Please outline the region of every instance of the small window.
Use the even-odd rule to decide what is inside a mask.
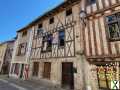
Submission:
[[[54,23],[54,17],[50,18],[50,19],[49,23],[52,24]]]
[[[44,35],[42,41],[42,45],[41,52],[47,51],[46,50],[46,37]]]
[[[87,4],[89,5],[97,3],[96,2],[96,0],[88,0]]]
[[[42,24],[39,24],[38,27],[39,29],[42,28]]]
[[[66,11],[66,16],[68,16],[72,14],[72,8]]]
[[[23,44],[19,44],[18,49],[18,53],[17,54],[18,56],[25,55],[26,51],[27,43],[21,43]]]
[[[64,46],[65,44],[65,31],[63,30],[61,31],[59,31],[59,46]]]
[[[116,40],[120,39],[120,23],[119,14],[117,13],[106,17],[107,27],[108,25],[109,38],[111,40]]]
[[[48,51],[52,51],[52,41],[53,39],[52,34],[50,34],[48,35],[43,37],[42,44],[42,52]]]
[[[37,35],[40,35],[41,34],[41,30],[39,28],[37,31]]]
[[[22,37],[27,36],[27,30],[26,30],[22,32]]]
[[[49,36],[48,34],[47,41],[47,51],[51,51],[52,49],[52,34],[50,34]]]
[[[43,33],[43,29],[42,28],[37,30],[37,35],[42,35]]]

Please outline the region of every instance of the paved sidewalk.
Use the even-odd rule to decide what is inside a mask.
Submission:
[[[9,83],[11,83],[17,85],[26,89],[27,90],[66,90],[64,89],[63,89],[51,83],[46,81],[47,80],[20,80],[12,78],[8,78],[7,76],[1,76],[0,74],[0,79],[7,81]]]

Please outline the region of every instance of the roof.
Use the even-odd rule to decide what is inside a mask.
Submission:
[[[60,10],[62,10],[66,9],[69,5],[73,5],[81,1],[82,0],[67,0],[63,2],[54,8],[52,10],[48,11],[34,20],[24,27],[17,31],[18,32],[20,32],[34,25],[39,21],[44,19],[44,18],[53,16],[54,14],[60,12]]]
[[[15,40],[16,39],[12,39],[1,43],[0,44],[1,45],[9,43],[13,43]]]

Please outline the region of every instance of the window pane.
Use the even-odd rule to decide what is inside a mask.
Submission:
[[[50,51],[52,50],[52,38],[53,40],[52,35],[53,34],[49,35],[48,34],[47,43],[47,50]]]
[[[64,46],[65,38],[65,31],[63,30],[64,31],[60,31],[59,34],[59,46]]]
[[[116,17],[120,19],[120,13],[118,13],[117,12]]]
[[[119,28],[118,23],[115,23],[108,25],[109,27],[110,38],[113,39],[115,39],[120,38],[120,32]]]
[[[107,88],[107,86],[105,74],[105,69],[102,65],[101,67],[98,67],[98,76],[99,80],[100,88]]]
[[[72,8],[66,11],[66,16],[68,16],[72,14]]]
[[[107,18],[107,22],[111,22],[115,20],[116,20],[116,16],[114,15],[109,16]]]

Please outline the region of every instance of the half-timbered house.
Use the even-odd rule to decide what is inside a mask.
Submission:
[[[31,78],[38,79],[44,79],[54,83],[61,86],[79,90],[99,90],[100,88],[109,89],[111,88],[111,78],[112,76],[112,80],[119,80],[119,74],[120,48],[119,42],[120,36],[120,0],[65,0],[65,1],[53,9],[47,12],[22,29],[18,33],[18,38],[16,42],[16,49],[14,53],[13,60],[14,63],[20,63],[22,66],[28,59],[30,65],[29,72]],[[11,67],[11,72],[18,74],[18,70],[21,73],[24,71],[18,69],[19,64],[14,65],[16,66]],[[27,55],[27,59],[25,57],[25,53],[26,49],[24,49],[26,45],[25,42],[29,42],[28,51],[31,53]],[[31,31],[29,38],[23,39],[26,31]],[[111,72],[115,74],[110,77],[108,76]],[[17,50],[20,49],[21,51]]]
[[[1,73],[4,74],[9,74],[10,69],[10,65],[12,60],[13,49],[15,40],[16,39],[10,40],[3,43],[6,44],[6,49],[3,62],[2,69]],[[2,52],[1,51],[1,53],[2,53]]]
[[[11,64],[13,50],[14,42],[16,40],[8,40],[10,41],[6,41],[0,44],[0,73],[3,74],[9,74],[10,66],[10,62]]]
[[[65,87],[67,88],[78,89],[82,90],[83,88],[83,83],[81,83],[85,80],[83,79],[84,75],[82,74],[83,70],[81,67],[83,66],[82,63],[82,57],[78,54],[80,50],[81,39],[80,36],[80,20],[79,16],[80,10],[80,0],[65,0],[65,1],[53,9],[47,12],[43,15],[38,18],[24,28],[18,31],[18,37],[16,41],[15,49],[11,68],[11,75],[19,76],[23,75],[21,73],[23,72],[21,68],[25,63],[26,65],[26,60],[30,60],[29,61],[30,67],[29,69],[30,77],[34,79],[44,79],[48,81],[52,82],[56,85]],[[26,59],[26,56],[25,51],[27,51],[25,48],[26,44],[25,43],[31,42],[31,41],[28,40],[32,40],[32,43],[31,52],[30,56]],[[27,31],[32,31],[32,35],[28,36],[30,38],[25,38],[24,33]],[[19,51],[19,49],[21,50],[23,51]],[[33,39],[32,37],[33,34]],[[21,67],[20,69],[18,68]]]
[[[25,70],[26,66],[28,69],[29,63],[30,50],[31,44],[31,39],[32,41],[31,37],[32,39],[32,27],[30,27],[25,29],[21,31],[18,31],[17,34],[17,39],[16,39],[13,51],[12,59],[11,64],[9,75],[9,76],[17,78],[21,78],[25,79],[23,78],[28,78],[28,71]]]
[[[86,59],[86,60],[90,63],[86,65],[89,67],[89,70],[87,71],[91,72],[91,75],[89,73],[88,77],[90,77],[89,80],[92,80],[93,77],[95,77],[94,79],[97,84],[98,84],[98,88],[111,89],[111,80],[115,80],[119,81],[119,76],[120,52],[120,13],[120,0],[83,0],[82,7],[81,6],[82,12],[82,16],[84,11],[85,16],[81,27],[82,29],[83,37],[83,41],[84,51]],[[110,77],[110,73],[112,73],[111,75]],[[87,84],[90,85],[90,83]],[[92,77],[90,76],[92,75]]]
[[[80,4],[80,0],[67,0],[52,10],[46,13],[34,22],[34,34],[32,43],[32,47],[30,60],[31,66],[31,77],[34,78],[40,78],[45,79],[57,85],[70,88],[74,88],[78,89],[83,88],[79,86],[81,85],[82,87],[82,82],[81,84],[82,79],[82,75],[79,74],[83,72],[80,69],[80,65],[79,60],[76,55],[76,49],[80,49],[80,45],[79,38],[80,38],[79,27],[80,19],[79,21]],[[81,78],[77,78],[80,77],[81,77]]]
[[[6,51],[7,47],[7,45],[2,43],[0,45],[0,74],[2,72],[2,68],[3,64]]]

